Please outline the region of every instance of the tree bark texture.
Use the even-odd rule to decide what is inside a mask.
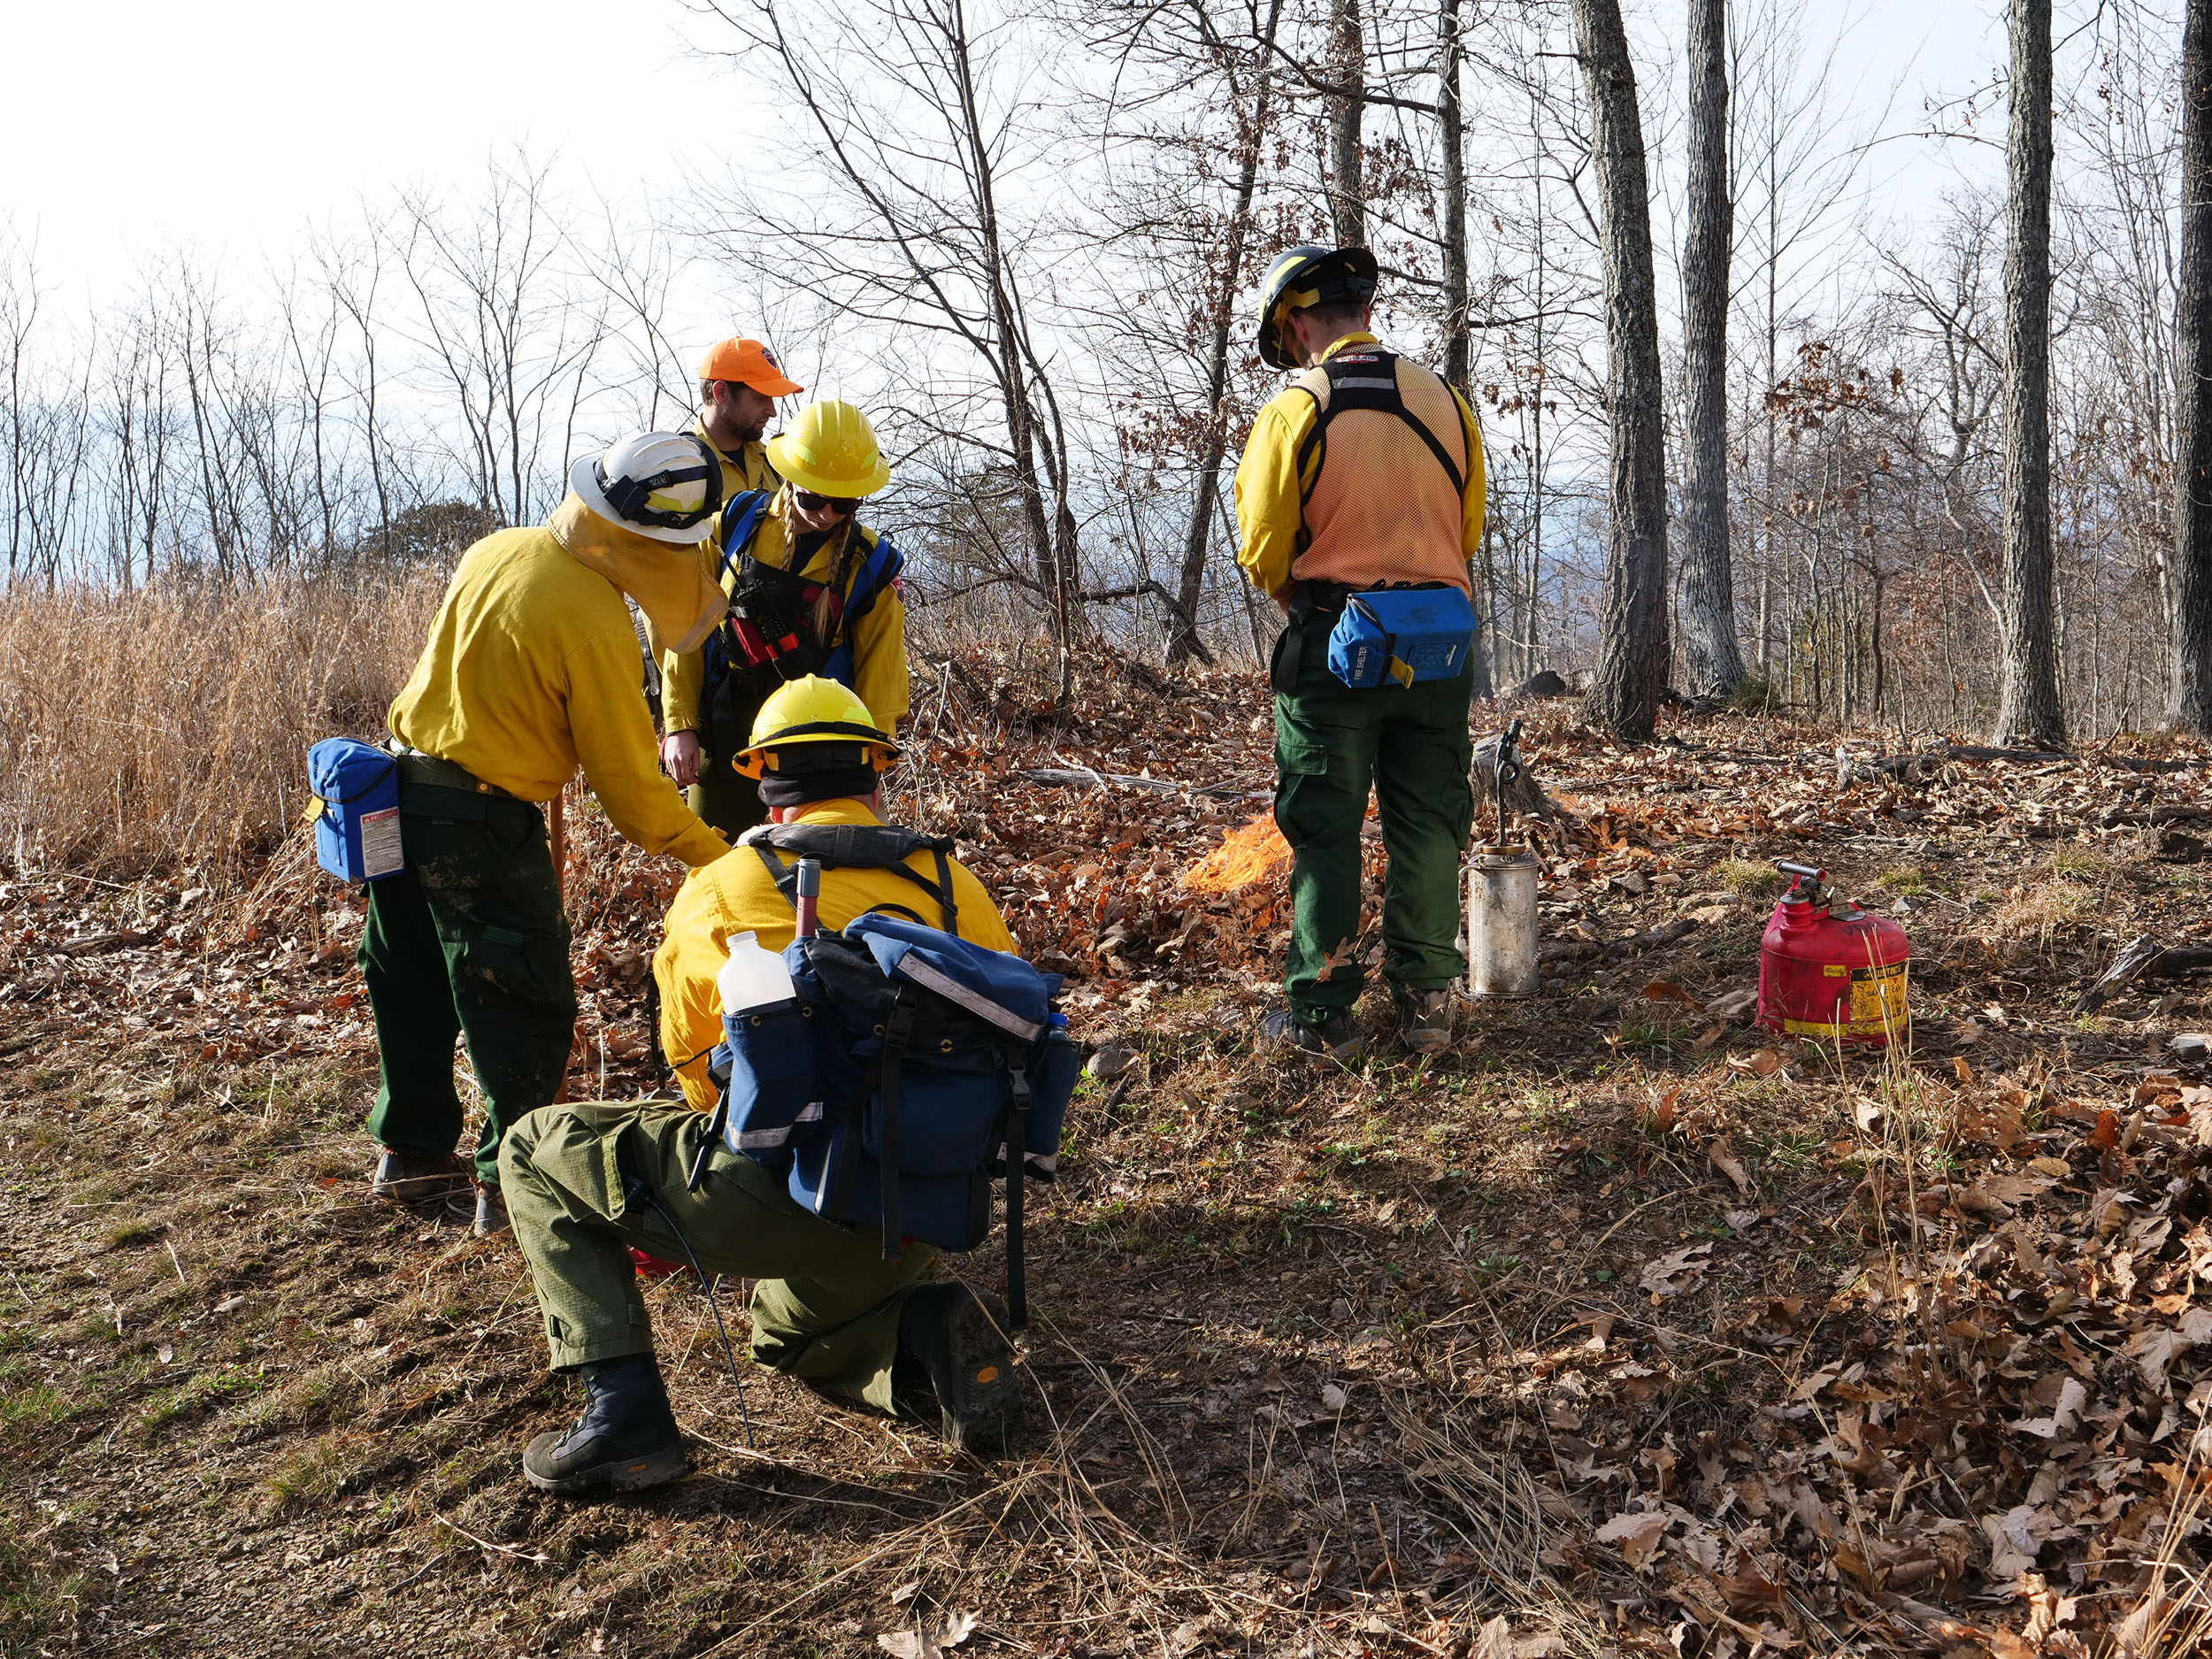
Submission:
[[[1585,718],[1627,741],[1644,741],[1652,735],[1667,671],[1667,528],[1662,385],[1646,160],[1636,88],[1618,0],[1572,0],[1572,14],[1591,115],[1593,165],[1599,185],[1599,229],[1606,312],[1610,472],[1607,568],[1600,619],[1599,659],[1585,705]]]
[[[1689,0],[1689,119],[1688,219],[1684,272],[1686,433],[1683,502],[1683,634],[1691,692],[1724,699],[1745,673],[1734,619],[1732,570],[1726,497],[1727,422],[1726,340],[1733,214],[1728,156],[1725,0]]]
[[[1468,332],[1469,310],[1463,120],[1461,88],[1460,0],[1441,0],[1439,19],[1439,76],[1438,111],[1444,220],[1442,227],[1443,377],[1463,395],[1467,392],[1470,356]]]
[[[1442,258],[1444,357],[1441,373],[1448,382],[1472,403],[1470,386],[1469,296],[1466,228],[1467,200],[1461,79],[1460,0],[1440,0],[1439,17],[1439,81],[1438,111],[1443,197]],[[1477,699],[1486,699],[1494,695],[1488,619],[1494,617],[1494,582],[1486,528],[1484,569],[1471,573],[1477,588],[1479,628],[1471,654]]]
[[[2063,745],[2066,729],[2057,685],[2049,452],[2050,198],[2052,157],[2052,0],[2010,0],[2011,104],[2008,140],[2008,234],[2005,273],[2006,345],[2003,435],[2001,625],[2003,637],[1999,703],[1992,741],[2001,742],[2018,737],[2042,745]]]
[[[1330,175],[1327,198],[1338,245],[1366,245],[1362,138],[1364,105],[1364,39],[1359,0],[1331,0],[1329,43],[1330,58],[1329,78],[1338,88],[1325,100],[1330,135]]]
[[[1220,472],[1226,447],[1225,407],[1227,365],[1237,296],[1241,282],[1260,155],[1268,130],[1275,43],[1283,0],[1271,0],[1255,73],[1249,128],[1243,133],[1235,199],[1217,263],[1217,285],[1210,298],[1212,315],[1208,358],[1208,422],[1199,468],[1198,487],[1187,528],[1177,593],[1177,611],[1166,656],[1171,666],[1203,653],[1196,622],[1219,489]]]
[[[2212,362],[2207,358],[2212,303],[2212,0],[2188,0],[2182,45],[2183,117],[2181,245],[2177,275],[2177,326],[2178,401],[2173,572],[2173,675],[2169,720],[2179,730],[2199,734],[2212,733]]]

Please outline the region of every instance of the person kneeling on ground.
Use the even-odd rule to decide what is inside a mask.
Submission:
[[[504,1230],[496,1155],[508,1126],[560,1092],[578,1007],[568,960],[570,936],[540,803],[554,799],[580,767],[614,827],[636,847],[700,867],[726,852],[725,841],[687,808],[651,760],[651,731],[626,595],[670,637],[703,640],[720,617],[722,596],[703,573],[695,544],[712,531],[721,476],[710,447],[685,434],[643,433],[574,463],[567,497],[541,526],[497,531],[468,549],[451,580],[422,655],[388,715],[398,768],[405,869],[369,887],[368,920],[358,951],[380,1045],[380,1084],[366,1126],[380,1147],[371,1191],[391,1202],[465,1197],[467,1177],[475,1177],[474,1232]],[[455,1156],[465,1118],[453,1078],[456,1036],[464,1036],[485,1103],[472,1167]]]
[[[723,1033],[717,979],[734,937],[750,932],[763,949],[778,952],[795,937],[794,911],[754,845],[743,845],[688,877],[673,902],[655,961],[664,1051],[677,1063],[685,1102],[561,1104],[538,1110],[512,1128],[501,1155],[504,1192],[543,1313],[553,1368],[581,1374],[587,1402],[574,1426],[535,1436],[523,1455],[530,1483],[562,1495],[648,1486],[679,1478],[689,1466],[658,1369],[631,1250],[697,1265],[704,1274],[758,1279],[751,1302],[753,1359],[839,1398],[938,1425],[957,1449],[1001,1450],[1018,1420],[1019,1401],[1002,1307],[956,1284],[925,1280],[937,1252],[914,1241],[887,1262],[879,1232],[838,1226],[800,1207],[779,1176],[714,1140],[695,1192],[687,1187],[718,1097],[707,1056]],[[775,824],[878,826],[877,772],[897,752],[865,706],[841,684],[809,676],[788,684],[762,707],[745,758],[764,767],[761,793]],[[913,879],[891,869],[825,869],[818,900],[818,926],[835,931],[870,910],[927,908],[940,865],[926,850],[907,861]],[[972,943],[1009,953],[1017,948],[1000,914],[971,872],[948,860],[959,932]]]

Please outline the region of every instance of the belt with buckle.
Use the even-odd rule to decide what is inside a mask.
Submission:
[[[421,786],[437,787],[515,800],[521,798],[481,780],[459,764],[396,743],[393,748],[402,781]]]

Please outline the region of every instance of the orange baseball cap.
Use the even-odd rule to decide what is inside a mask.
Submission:
[[[748,338],[732,338],[720,342],[710,349],[701,364],[698,377],[703,381],[728,381],[742,383],[766,396],[779,396],[803,392],[804,388],[784,374],[774,353],[762,342]]]

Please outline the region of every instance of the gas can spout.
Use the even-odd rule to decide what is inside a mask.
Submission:
[[[1827,897],[1824,888],[1825,869],[1786,861],[1777,861],[1777,871],[1792,878],[1791,885],[1779,900],[1783,905],[1818,905]]]

